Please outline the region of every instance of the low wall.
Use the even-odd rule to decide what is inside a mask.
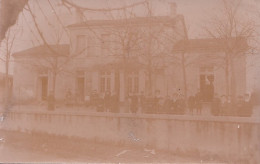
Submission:
[[[218,117],[202,116],[170,115],[124,114],[102,113],[68,112],[60,112],[56,111],[50,112],[25,112],[13,111],[8,113],[1,125],[1,129],[8,130],[26,132],[36,132],[45,133],[62,136],[62,135],[75,137],[79,137],[100,142],[106,142],[120,144],[130,144],[153,147],[157,149],[167,150],[187,154],[194,154],[201,155],[214,154],[224,158],[252,158],[255,154],[259,154],[260,142],[260,122],[259,118]]]

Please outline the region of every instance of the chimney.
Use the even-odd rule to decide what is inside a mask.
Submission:
[[[177,15],[177,6],[175,2],[170,2],[169,5],[170,11],[170,15],[169,16],[173,18]]]

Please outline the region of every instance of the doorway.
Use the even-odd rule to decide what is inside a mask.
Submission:
[[[84,99],[84,93],[85,89],[84,82],[84,80],[85,82],[84,77],[78,77],[77,80],[77,91],[76,92],[78,97],[77,98],[81,101],[85,100]]]
[[[43,100],[47,100],[48,92],[48,77],[41,77],[41,99]]]
[[[200,68],[200,91],[202,95],[202,100],[206,102],[209,102],[213,100],[214,96],[214,71],[213,73],[214,67],[205,67],[205,66]]]

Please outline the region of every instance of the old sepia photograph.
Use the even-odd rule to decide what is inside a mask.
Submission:
[[[260,0],[0,0],[0,163],[169,163],[260,164]]]

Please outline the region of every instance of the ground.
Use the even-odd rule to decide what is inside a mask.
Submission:
[[[196,154],[192,156],[187,156],[178,153],[156,150],[151,147],[137,147],[133,145],[116,145],[103,143],[92,141],[88,141],[81,138],[74,138],[62,136],[57,136],[35,133],[25,133],[6,131],[0,130],[0,163],[13,162],[117,162],[143,162],[147,163],[156,162],[168,162],[183,163],[196,162],[194,163],[208,162],[212,163],[219,162],[226,162],[218,157],[208,156],[207,157]],[[13,106],[10,111],[14,110],[23,111],[42,111],[48,112],[45,106],[21,106]],[[72,108],[68,109],[59,107],[55,111],[64,111],[96,112],[92,109],[82,108]],[[254,116],[260,116],[259,114]]]
[[[207,161],[210,162],[218,161],[215,159],[202,159],[198,156],[189,157],[187,156],[182,156],[167,152],[151,149],[136,147],[134,147],[131,145],[126,146],[112,145],[90,142],[83,139],[75,138],[70,138],[59,136],[52,136],[44,134],[31,134],[15,132],[5,131],[1,131],[1,138],[5,138],[0,142],[0,163],[13,162],[117,162],[131,162],[129,163],[138,162],[149,162],[147,163],[156,162],[184,162],[194,162],[198,163]]]

